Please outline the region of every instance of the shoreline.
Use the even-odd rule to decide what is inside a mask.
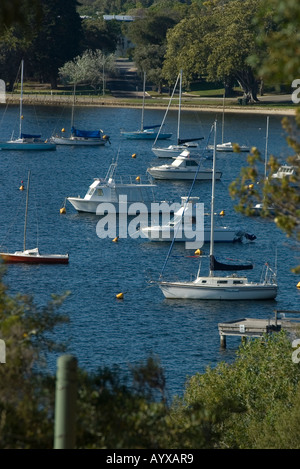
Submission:
[[[294,116],[298,106],[283,109],[279,108],[269,107],[267,104],[259,108],[252,104],[243,106],[241,105],[231,105],[225,106],[224,111],[226,113],[253,114],[269,114],[287,116]],[[78,97],[77,95],[75,106],[105,107],[122,108],[122,107],[131,108],[141,108],[141,104],[138,98],[136,103],[128,102],[124,99],[95,97]],[[73,96],[43,95],[23,95],[23,105],[68,106],[73,106]],[[207,112],[212,112],[223,113],[223,105],[208,105],[204,103],[186,104],[183,102],[181,105],[182,110],[188,111]],[[145,109],[154,109],[167,110],[167,103],[165,106],[161,103],[150,103],[146,100],[145,105]],[[6,103],[1,103],[1,105],[19,105],[20,100],[19,96],[11,96],[6,99]],[[174,104],[170,109],[177,109],[178,105]]]

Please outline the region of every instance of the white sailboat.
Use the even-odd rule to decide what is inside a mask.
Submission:
[[[182,69],[177,78],[170,101],[171,104],[179,79],[179,105],[178,110],[177,133],[177,144],[173,144],[166,147],[156,147],[157,138],[156,138],[152,147],[152,150],[155,155],[160,158],[172,158],[178,156],[182,151],[187,150],[191,152],[195,151],[199,153],[201,150],[201,153],[210,152],[210,150],[201,149],[196,141],[205,139],[202,137],[187,139],[180,139],[181,115],[181,110],[182,88]],[[165,119],[169,108],[168,108],[164,118],[162,124],[163,125]],[[158,138],[160,134],[160,130],[158,136]]]
[[[268,148],[269,128],[269,116],[267,116],[266,133],[265,153],[264,168],[264,179],[266,182],[267,178],[267,173],[268,153]],[[270,206],[266,207],[263,201],[261,202],[256,204],[253,208],[255,212],[255,214],[258,214],[264,210],[268,210],[270,213],[274,211],[274,207]]]
[[[16,251],[12,253],[8,252],[0,252],[0,258],[6,263],[15,263],[44,264],[67,264],[69,261],[69,254],[40,254],[38,247],[31,249],[27,249],[26,246],[27,219],[28,207],[29,193],[30,171],[28,173],[28,178],[26,200],[25,219],[24,226],[24,230],[23,251]]]
[[[264,275],[259,282],[250,282],[246,276],[238,276],[235,272],[241,270],[248,270],[253,268],[252,264],[242,265],[231,265],[223,264],[217,261],[214,255],[214,203],[215,179],[213,176],[212,183],[211,222],[210,249],[210,268],[208,276],[200,276],[200,267],[194,281],[179,281],[173,282],[160,280],[158,284],[165,298],[172,299],[187,299],[210,300],[268,300],[275,299],[277,295],[277,286],[276,275],[266,263],[265,268]],[[216,122],[215,125],[214,147],[213,162],[213,173],[215,173],[216,135]],[[233,271],[234,273],[227,276],[215,276],[215,271]]]
[[[21,61],[21,92],[20,96],[19,119],[19,133],[18,138],[14,139],[13,137],[9,140],[4,142],[0,142],[0,150],[36,150],[40,151],[51,150],[55,150],[56,146],[53,142],[45,141],[41,140],[41,135],[24,133],[22,128],[23,122],[23,90],[24,68],[24,60]]]
[[[250,147],[246,145],[240,145],[236,143],[228,142],[224,142],[224,131],[225,111],[225,93],[224,91],[223,99],[223,103],[222,122],[222,139],[220,144],[216,144],[216,151],[221,152],[234,152],[236,147],[237,149],[238,147],[238,152],[248,152],[250,151]],[[210,149],[213,149],[213,146],[209,146]]]
[[[74,82],[73,96],[73,100],[71,118],[71,132],[70,136],[64,136],[65,129],[62,129],[62,134],[58,135],[52,136],[50,140],[54,143],[60,145],[86,146],[104,146],[108,141],[110,144],[110,139],[108,135],[105,135],[101,129],[89,131],[90,130],[83,130],[77,129],[74,125],[74,113],[75,107],[76,89],[76,85]]]
[[[141,126],[139,130],[133,131],[128,131],[122,130],[121,135],[127,139],[140,139],[155,140],[156,138],[163,139],[168,139],[172,137],[172,133],[161,133],[160,132],[158,136],[158,130],[154,130],[161,125],[144,126],[144,118],[145,98],[146,90],[145,92],[146,80],[146,72],[144,72],[143,85],[143,96],[142,107]]]

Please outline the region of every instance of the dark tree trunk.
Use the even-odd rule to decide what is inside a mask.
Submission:
[[[247,100],[247,102],[252,103],[257,102],[259,101],[257,97],[259,81],[254,77],[252,70],[249,68],[239,72],[236,74],[236,78],[238,82],[244,93],[243,98]]]

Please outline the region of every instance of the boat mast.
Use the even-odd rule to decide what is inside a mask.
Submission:
[[[76,82],[74,82],[73,93],[73,103],[72,107],[71,122],[71,130],[74,124],[74,114],[75,102],[76,86]]]
[[[178,118],[177,136],[177,143],[179,146],[180,132],[180,127],[181,111],[181,107],[182,89],[182,74],[183,72],[181,68],[180,73],[180,79],[179,96],[179,101]]]
[[[22,120],[23,116],[22,116],[23,98],[23,82],[24,64],[24,60],[22,60],[21,63],[21,87],[20,104],[20,108],[19,125],[19,138],[21,138],[22,132]]]
[[[269,124],[269,116],[267,116],[266,136],[265,154],[265,161],[264,174],[265,180],[267,177],[267,170],[268,148],[268,142]]]
[[[210,259],[211,261],[213,254],[214,256],[214,208],[215,186],[215,171],[216,149],[216,120],[214,123],[214,138],[213,159],[212,180],[212,186],[211,207],[211,220],[210,241]],[[213,276],[213,272],[210,268],[209,276]]]
[[[223,103],[222,120],[222,140],[221,142],[223,145],[224,141],[224,123],[225,107],[225,87],[224,90],[223,99]]]
[[[26,249],[26,236],[27,220],[28,204],[29,190],[30,172],[29,170],[28,175],[27,189],[26,200],[25,216],[24,229],[24,238],[23,251],[27,250]]]
[[[146,77],[146,72],[144,72],[143,85],[143,98],[142,111],[141,126],[141,130],[143,133],[144,127],[144,114],[145,98],[145,93]]]

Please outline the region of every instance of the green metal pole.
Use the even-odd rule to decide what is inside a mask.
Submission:
[[[77,375],[77,362],[76,358],[70,355],[64,355],[58,358],[57,365],[56,388],[55,411],[54,447],[54,449],[74,449],[76,432],[75,425],[76,415]]]

